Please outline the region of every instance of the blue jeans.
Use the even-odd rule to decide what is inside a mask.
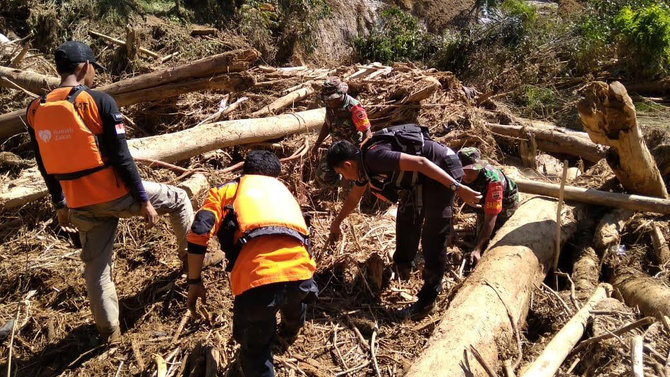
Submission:
[[[299,281],[269,284],[251,289],[235,297],[233,313],[233,337],[241,345],[240,356],[241,364],[245,377],[273,377],[274,375],[271,349],[277,328],[276,313],[280,311],[282,330],[286,333],[295,335],[304,324],[305,320],[306,302],[312,302],[318,293],[318,289],[313,279]]]

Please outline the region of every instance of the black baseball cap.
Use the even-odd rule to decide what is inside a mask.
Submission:
[[[98,70],[104,71],[106,69],[97,62],[94,54],[90,47],[83,42],[75,41],[69,41],[64,43],[55,50],[55,62],[57,67],[68,67],[73,64],[82,63],[87,61],[93,65]]]

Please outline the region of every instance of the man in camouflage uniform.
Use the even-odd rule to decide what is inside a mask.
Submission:
[[[472,189],[481,193],[484,198],[484,203],[481,209],[477,209],[477,235],[475,247],[470,255],[470,262],[473,266],[480,260],[481,254],[494,232],[501,227],[508,218],[512,216],[518,206],[519,198],[516,183],[504,175],[501,170],[492,166],[481,159],[480,151],[473,147],[467,147],[458,151],[458,156],[461,161],[464,170],[463,183],[467,185]]]
[[[347,140],[356,145],[360,145],[364,141],[373,135],[372,134],[369,121],[365,110],[356,99],[347,94],[349,86],[337,77],[329,77],[325,82],[321,90],[320,97],[326,107],[326,117],[324,125],[312,149],[312,155],[316,155],[324,139],[330,134],[334,141],[341,140]],[[338,184],[341,178],[334,170],[330,168],[324,158],[320,163],[316,174],[318,179],[322,182],[328,185],[334,185]]]

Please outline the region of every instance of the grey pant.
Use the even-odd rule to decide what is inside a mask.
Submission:
[[[92,313],[98,330],[104,337],[110,334],[119,326],[119,307],[115,286],[112,280],[112,269],[113,245],[119,218],[127,218],[140,215],[141,204],[128,194],[118,199],[108,202],[74,209],[70,209],[70,221],[78,229],[82,245],[81,259],[84,263],[84,276]],[[159,214],[169,214],[169,220],[178,242],[178,252],[181,257],[186,253],[187,246],[186,235],[191,225],[193,218],[193,209],[190,201],[185,191],[176,187],[152,182],[142,182],[149,197],[150,202]]]

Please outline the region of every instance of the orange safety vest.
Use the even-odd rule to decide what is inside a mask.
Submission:
[[[286,235],[297,239],[307,245],[309,244],[309,231],[304,219],[299,205],[285,185],[275,178],[261,175],[244,175],[240,179],[235,198],[232,206],[237,220],[237,225],[239,233],[236,242],[240,245],[244,245],[252,239],[263,235]]]
[[[271,177],[255,175],[244,175],[239,179],[210,190],[202,206],[196,215],[194,225],[187,237],[189,243],[207,248],[211,236],[217,235],[228,260],[226,270],[230,272],[230,284],[233,295],[237,296],[250,289],[269,284],[309,279],[313,276],[316,266],[307,249],[306,237],[309,233],[296,200],[280,181]],[[238,241],[246,235],[238,228],[236,210],[242,227],[248,238],[242,246]],[[254,230],[265,229],[265,237],[253,236]],[[286,229],[297,232],[298,236],[285,234]],[[211,218],[215,221],[199,221],[200,216]],[[195,228],[200,228],[197,234]]]
[[[58,88],[30,104],[28,115],[28,123],[34,130],[39,150],[46,172],[53,175],[59,182],[69,208],[77,208],[107,202],[121,197],[127,194],[128,190],[112,166],[106,165],[106,161],[99,148],[97,138],[102,132],[102,121],[95,102],[83,86],[74,91],[69,87]]]
[[[74,104],[76,98],[84,89],[79,89],[63,100],[47,101],[46,96],[42,97],[34,114],[33,125],[42,160],[47,173],[54,175],[57,180],[73,180],[94,173],[107,167],[99,150],[97,138],[85,124],[75,109]]]
[[[252,288],[273,283],[303,280],[311,278],[315,269],[315,264],[309,253],[310,246],[309,231],[302,214],[299,204],[284,184],[275,178],[261,175],[245,175],[240,178],[232,205],[223,207],[236,218],[237,228],[234,232],[234,246],[225,252],[229,260],[227,270],[231,272],[231,287],[233,295],[238,295]]]

